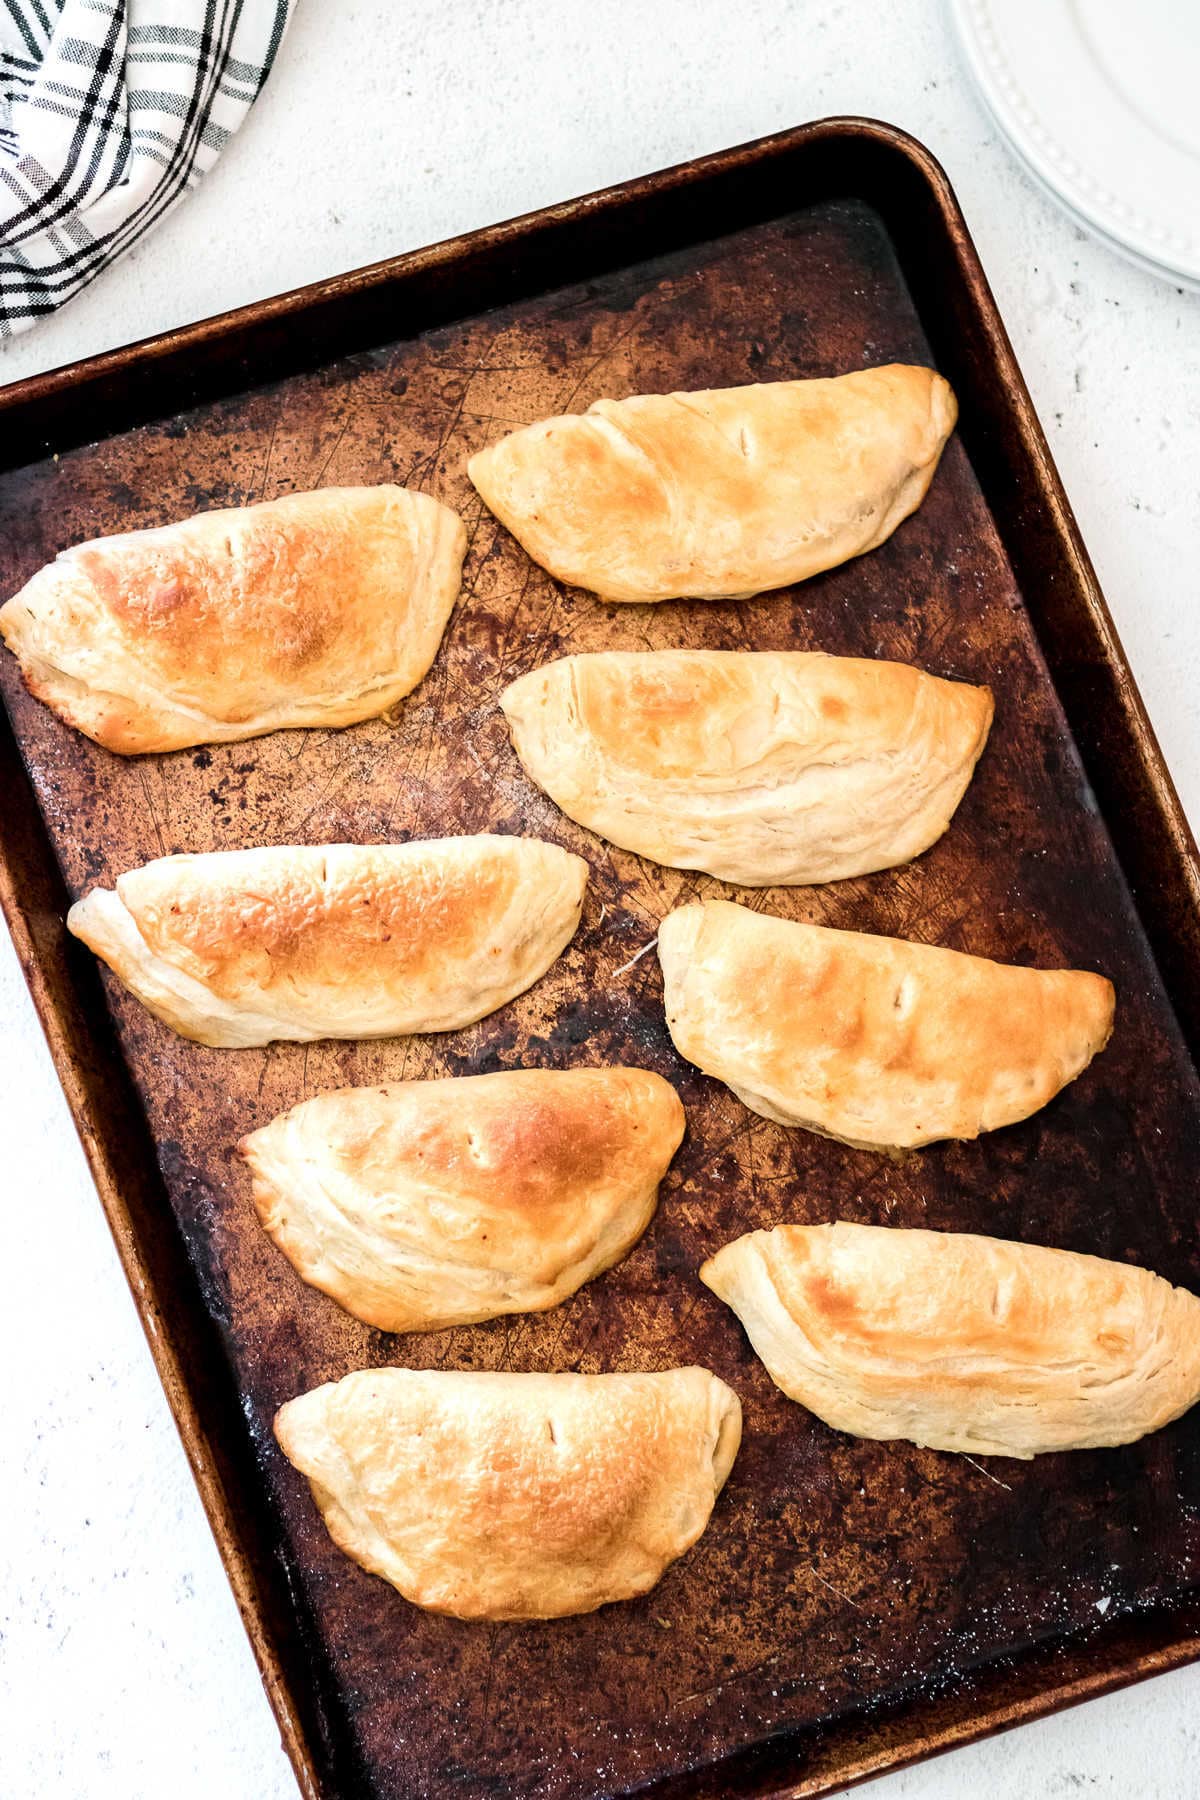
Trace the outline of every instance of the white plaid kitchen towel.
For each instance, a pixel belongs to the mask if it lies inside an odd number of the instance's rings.
[[[143,234],[210,168],[256,98],[271,68],[295,0],[0,0],[0,339],[21,332],[61,306]]]

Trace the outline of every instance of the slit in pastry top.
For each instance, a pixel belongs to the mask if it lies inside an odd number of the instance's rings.
[[[645,1230],[655,1210],[658,1186],[684,1133],[684,1111],[671,1085],[647,1069],[611,1067],[564,1070],[528,1069],[331,1092],[305,1101],[246,1138],[238,1148],[252,1170],[254,1203],[266,1231],[304,1279],[378,1330],[427,1331],[555,1306],[624,1256]]]
[[[283,727],[342,726],[379,715],[411,691],[430,668],[458,593],[467,533],[459,515],[427,495],[392,485],[303,492],[246,507],[214,510],[167,526],[101,538],[65,550],[0,609],[0,634],[17,657],[28,689],[71,725],[113,752],[132,754],[255,737]]]
[[[859,1437],[909,1440],[934,1449],[1027,1459],[1042,1452],[1128,1444],[1178,1418],[1200,1398],[1200,1299],[1145,1269],[1072,1252],[970,1234],[839,1224],[781,1226],[748,1234],[721,1248],[700,1270],[701,1279],[734,1310],[776,1385],[827,1423]]]
[[[283,1405],[275,1420],[275,1434],[287,1458],[306,1476],[331,1536],[344,1553],[424,1609],[469,1620],[543,1619],[579,1613],[645,1593],[703,1533],[741,1442],[741,1410],[736,1394],[708,1370],[692,1367],[654,1373],[606,1374],[427,1371],[391,1367],[358,1371]]]
[[[155,1015],[186,1037],[214,1047],[245,1047],[277,1039],[366,1038],[455,1030],[497,1009],[536,981],[566,946],[578,926],[587,876],[583,860],[542,840],[485,834],[388,845],[287,846],[161,858],[119,877],[114,890],[97,888],[72,907],[66,923]]]
[[[598,400],[584,413],[550,418],[518,430],[471,458],[467,473],[486,503],[533,559],[559,579],[617,602],[653,602],[676,598],[745,598],[806,579],[877,547],[923,500],[958,412],[946,380],[928,368],[894,364],[826,379],[786,381],[687,393]]]
[[[801,652],[682,650],[577,654],[544,665],[512,682],[500,699],[524,769],[567,815],[609,841],[668,866],[701,870],[746,887],[839,881],[906,862],[925,850],[946,830],[985,744],[993,712],[990,690],[940,678],[900,663]]]
[[[658,936],[668,1027],[679,1054],[728,1085],[749,1108],[781,1124],[802,1127],[862,1148],[908,1149],[946,1138],[967,1139],[1028,1117],[1079,1075],[1110,1038],[1115,1005],[1111,982],[1088,971],[1019,967],[911,941],[793,922],[720,900],[685,905],[664,918]]]

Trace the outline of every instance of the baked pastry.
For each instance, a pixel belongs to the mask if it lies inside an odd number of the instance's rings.
[[[658,1186],[684,1134],[684,1111],[671,1085],[650,1070],[617,1067],[560,1071],[532,1069],[337,1091],[304,1102],[247,1137],[238,1148],[253,1172],[253,1200],[264,1228],[304,1278],[371,1326],[391,1332],[426,1331],[555,1306],[624,1256],[654,1215]]]
[[[558,578],[615,602],[655,602],[677,597],[742,598],[798,582],[876,547],[922,502],[956,418],[956,402],[947,381],[928,368],[891,365],[822,380],[803,380],[595,402],[585,414],[551,418],[518,430],[471,458],[467,473],[485,502],[534,559]]]
[[[861,1437],[909,1440],[929,1448],[1027,1459],[1041,1452],[1129,1444],[1181,1415],[1200,1398],[1200,1299],[1143,1269],[1084,1255],[982,1236],[837,1223],[752,1232],[727,1245],[701,1267],[701,1279],[736,1312],[776,1385],[834,1427]]]
[[[993,710],[990,690],[936,677],[904,664],[800,652],[680,650],[576,654],[540,667],[514,681],[500,698],[517,752],[527,772],[571,818],[623,848],[671,866],[699,870],[747,886],[828,882],[889,867],[919,855],[945,831],[986,741]]]
[[[720,900],[684,906],[664,918],[657,935],[669,1031],[680,1054],[726,1084],[753,1110],[784,1125],[799,1126],[862,1148],[910,1148],[945,1138],[968,1139],[1031,1115],[1081,1072],[1109,1039],[1114,1014],[1114,990],[1106,978],[1084,971],[1023,968],[909,941],[791,922]]]
[[[154,1014],[185,1036],[218,1048],[260,1045],[275,1039],[364,1038],[458,1029],[497,1009],[540,978],[578,927],[588,865],[555,845],[529,838],[481,835],[386,845],[289,846],[163,857],[119,877],[114,890],[95,889],[70,909],[66,923]]]
[[[710,1372],[693,1366],[659,1373],[605,1374],[422,1371],[392,1368],[359,1371],[291,1400],[276,1416],[275,1433],[287,1457],[309,1480],[329,1532],[341,1550],[421,1607],[465,1619],[510,1620],[560,1617],[643,1594],[703,1532],[741,1441],[741,1412],[737,1396]]]
[[[167,526],[97,539],[65,550],[0,609],[0,632],[19,661],[28,689],[69,723],[108,749],[127,755],[252,737],[287,726],[342,726],[380,714],[415,687],[432,663],[458,592],[467,534],[459,516],[424,493],[383,485],[295,494],[247,507],[215,510]]]

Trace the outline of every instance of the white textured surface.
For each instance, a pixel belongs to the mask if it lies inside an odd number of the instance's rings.
[[[198,195],[67,311],[0,354],[5,381],[393,252],[832,111],[874,114],[910,128],[940,156],[954,180],[1185,803],[1200,821],[1200,618],[1196,574],[1200,532],[1200,302],[1139,273],[1083,237],[1033,187],[995,136],[959,68],[938,0],[900,0],[888,7],[777,0],[409,0],[303,1],[265,98]],[[5,1477],[0,1494],[0,1793],[15,1800],[293,1800],[295,1790],[8,941],[0,934],[0,1141],[4,1146],[0,1254],[7,1278],[0,1333],[4,1378]],[[1198,1792],[1200,1671],[1185,1671],[879,1782],[878,1800],[1043,1800],[1080,1793],[1173,1800]]]

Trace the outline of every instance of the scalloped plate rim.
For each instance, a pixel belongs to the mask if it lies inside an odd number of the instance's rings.
[[[1020,111],[1028,113],[1036,133],[1078,160],[1079,182],[1064,176],[1037,140],[1004,90],[1017,84],[1017,71],[1001,68],[998,57],[981,38],[981,25],[990,26],[994,9],[988,0],[947,0],[960,52],[991,117],[1030,173],[1072,221],[1145,272],[1192,291],[1200,290],[1200,240],[1179,253],[1164,251],[1156,240],[1158,219],[1175,226],[1170,216],[1170,195],[1157,191],[1157,220],[1143,219],[1144,231],[1121,219],[1088,189],[1103,182],[1088,170],[1060,120],[1040,116],[1026,93],[1019,94]],[[1196,160],[1164,138],[1157,141],[1179,161],[1182,190],[1188,171],[1197,171]],[[1129,125],[1127,112],[1114,91],[1111,112],[1114,133]],[[1197,214],[1194,192],[1189,215],[1174,227],[1187,233]],[[1066,0],[1041,0],[1041,6],[1066,9]],[[1089,57],[1081,33],[1078,38],[1081,58]],[[1012,13],[1006,14],[1006,32],[1011,39]]]

